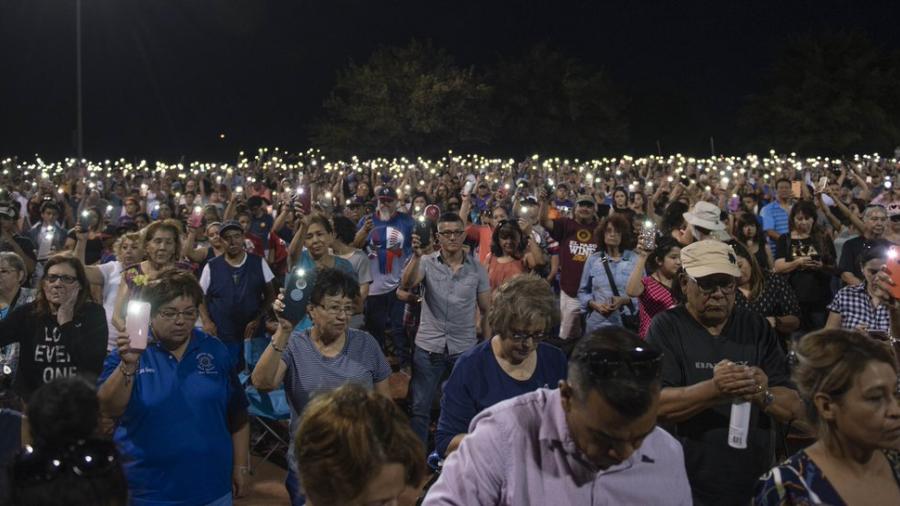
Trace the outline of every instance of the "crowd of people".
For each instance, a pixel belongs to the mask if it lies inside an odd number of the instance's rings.
[[[275,149],[230,164],[63,161],[0,161],[0,429],[0,505],[59,504],[55,489],[72,495],[66,504],[227,505],[250,490],[251,424],[245,390],[283,391],[290,409],[286,486],[291,505],[390,504],[411,488],[425,505],[499,504],[900,504],[900,397],[895,335],[900,335],[900,188],[893,185],[900,161],[870,155],[839,160],[779,155],[695,159],[682,156],[588,160],[531,157],[520,162],[450,154],[440,159],[329,160],[316,151],[291,154]],[[150,304],[149,345],[139,347],[128,330],[133,300]],[[246,356],[247,339],[267,343],[259,358]],[[392,399],[391,378],[409,386],[405,398]],[[735,436],[735,412],[746,412],[746,427]]]

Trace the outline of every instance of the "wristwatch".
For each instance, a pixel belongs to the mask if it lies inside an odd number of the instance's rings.
[[[762,406],[763,410],[767,409],[775,400],[775,396],[770,390],[766,389],[764,395]]]

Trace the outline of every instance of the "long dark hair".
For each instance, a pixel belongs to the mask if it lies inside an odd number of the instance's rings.
[[[627,250],[633,249],[635,245],[634,236],[631,223],[625,218],[623,214],[613,214],[603,219],[598,226],[596,231],[599,249],[605,252],[607,251],[607,246],[605,243],[605,232],[608,225],[612,225],[619,233],[621,237],[621,241],[619,247],[620,252]]]
[[[801,200],[794,204],[789,217],[789,231],[795,230],[795,218],[799,213],[811,217],[813,221],[810,231],[810,239],[819,254],[824,265],[830,265],[834,263],[830,248],[828,248],[816,223],[818,214],[814,204],[810,201]]]
[[[77,281],[80,285],[80,290],[76,302],[74,310],[74,314],[78,315],[82,307],[88,302],[94,301],[91,295],[90,285],[86,277],[84,266],[79,259],[67,253],[63,253],[52,256],[48,259],[44,266],[44,272],[38,288],[34,304],[34,311],[37,316],[44,316],[52,314],[49,302],[46,297],[44,283],[51,268],[56,265],[63,264],[69,265],[75,272]]]
[[[765,242],[762,227],[753,214],[745,212],[738,214],[734,227],[734,236],[739,243],[746,244],[749,240],[753,240],[761,245],[765,245]],[[747,226],[752,226],[756,227],[756,234],[752,237],[745,236],[742,229]]]
[[[524,253],[527,246],[527,238],[515,220],[502,220],[495,228],[492,234],[491,247],[491,253],[494,258],[502,257],[504,253],[500,244],[501,235],[506,236],[510,234],[516,234],[519,239],[516,245],[516,258],[520,258]]]

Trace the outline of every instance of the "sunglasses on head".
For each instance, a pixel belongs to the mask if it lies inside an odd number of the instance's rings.
[[[631,377],[643,380],[651,380],[659,377],[661,373],[661,366],[663,354],[655,350],[644,347],[636,347],[629,351],[610,350],[592,350],[579,357],[587,366],[588,372],[595,377],[602,379],[625,377]]]
[[[12,466],[12,480],[30,483],[51,481],[67,473],[72,473],[81,477],[90,477],[106,472],[118,463],[119,459],[115,444],[110,441],[95,439],[79,440],[79,441],[66,447],[56,448],[35,448],[31,446],[25,446],[17,455]]]

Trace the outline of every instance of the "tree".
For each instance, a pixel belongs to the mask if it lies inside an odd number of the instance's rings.
[[[430,42],[422,43],[414,40],[404,48],[384,47],[376,50],[365,65],[349,64],[347,68],[339,73],[336,85],[324,103],[325,117],[314,129],[313,142],[325,151],[335,154],[391,155],[400,153],[429,155],[452,149],[476,148],[492,141],[492,130],[482,116],[491,92],[490,87],[479,80],[473,68],[462,69],[455,66],[451,58],[445,51],[434,48]]]
[[[896,56],[885,55],[863,36],[853,33],[840,33],[821,38],[804,35],[791,41],[772,69],[768,90],[750,98],[742,114],[742,126],[750,138],[756,138],[756,148],[819,154],[834,154],[891,149],[900,141],[900,88],[898,82],[900,68]]]
[[[627,124],[623,117],[624,99],[618,95],[607,75],[603,72],[541,44],[534,47],[520,59],[500,61],[489,74],[489,80],[495,87],[493,106],[494,114],[501,125],[498,144],[514,152],[536,152],[582,155],[588,156],[615,152],[622,148],[627,138]]]

